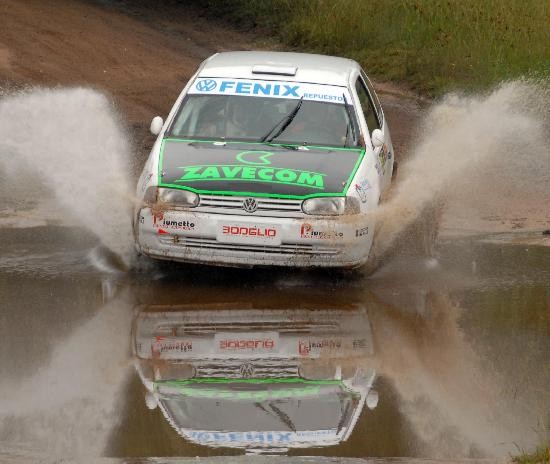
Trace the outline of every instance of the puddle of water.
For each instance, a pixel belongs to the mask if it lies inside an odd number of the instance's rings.
[[[14,370],[4,370],[0,384],[0,443],[15,446],[26,444],[48,456],[102,456],[112,429],[117,424],[119,417],[119,395],[129,371],[128,344],[129,310],[123,298],[114,300],[99,308],[95,314],[69,331],[49,339],[52,335],[47,327],[56,324],[45,320],[43,326],[34,327],[32,319],[27,319],[27,328],[21,332],[16,329],[18,323],[12,320],[9,327],[12,335],[4,334],[2,344],[3,357],[11,356],[5,366],[18,365]],[[38,364],[27,356],[34,352],[40,360]],[[28,309],[35,310],[47,310],[39,303]],[[21,333],[22,339],[12,339],[17,333]],[[68,305],[68,301],[61,299],[63,306]],[[50,317],[59,312],[54,309]],[[23,347],[21,351],[15,350],[17,346]],[[17,311],[25,311],[20,306]],[[62,324],[70,321],[70,316]]]
[[[11,435],[2,434],[3,442],[13,437],[64,453],[66,428],[80,413],[88,414],[78,427],[74,450],[109,456],[204,456],[245,452],[194,444],[178,435],[159,411],[148,411],[144,399],[146,389],[135,373],[125,382],[129,367],[125,357],[131,330],[129,305],[135,301],[154,305],[195,304],[235,305],[245,308],[290,308],[295,313],[299,308],[329,306],[338,309],[353,303],[365,306],[372,331],[374,353],[369,362],[378,374],[374,386],[380,397],[376,409],[364,407],[348,438],[336,446],[288,451],[291,455],[454,457],[504,456],[518,446],[529,449],[542,441],[550,406],[546,385],[550,382],[546,354],[550,349],[550,287],[547,266],[550,250],[546,247],[528,247],[466,239],[441,242],[435,262],[412,256],[397,257],[367,282],[336,273],[294,275],[287,286],[284,273],[216,270],[216,287],[212,286],[212,269],[190,266],[162,265],[121,276],[95,272],[49,274],[48,280],[36,280],[31,269],[10,273],[2,269],[2,307],[11,309],[3,314],[3,387],[10,378],[21,386],[9,401],[0,401],[4,433],[7,418],[16,425]],[[33,234],[19,235],[20,250],[34,251]],[[53,254],[70,243],[61,237],[48,248]],[[38,383],[44,390],[32,401],[25,401]],[[54,437],[29,425],[34,417],[36,425],[47,425]],[[79,375],[72,387],[59,381],[75,374]],[[97,438],[94,450],[86,447],[90,432]],[[72,242],[72,247],[86,249],[87,240]],[[55,237],[57,229],[43,229],[41,233]],[[214,316],[210,316],[206,326],[222,322]],[[121,287],[132,297],[118,297]],[[103,413],[88,415],[90,406]]]

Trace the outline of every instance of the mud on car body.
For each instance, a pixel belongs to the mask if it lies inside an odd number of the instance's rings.
[[[146,402],[149,409],[158,407],[177,433],[190,441],[211,447],[230,447],[267,452],[273,450],[334,445],[348,439],[366,403],[370,409],[376,407],[378,396],[372,388],[376,372],[369,366],[372,349],[372,338],[366,310],[358,306],[342,309],[220,309],[202,309],[192,305],[143,307],[137,314],[133,326],[133,343],[137,371],[146,389]]]
[[[368,79],[357,63],[349,59],[307,54],[267,52],[231,52],[217,54],[204,61],[180,95],[165,122],[158,116],[151,122],[151,131],[158,136],[138,183],[137,194],[141,201],[133,216],[137,250],[154,258],[213,264],[250,266],[261,265],[354,267],[365,263],[369,257],[375,224],[370,212],[376,208],[382,195],[389,185],[393,167],[393,150],[388,127],[378,100]]]

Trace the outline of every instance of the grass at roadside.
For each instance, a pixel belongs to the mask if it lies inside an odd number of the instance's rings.
[[[433,94],[438,94],[451,89],[480,89],[501,81],[523,76],[550,78],[550,1],[546,0],[254,0],[203,0],[199,2],[208,12],[273,36],[286,47],[298,50],[345,56],[358,60],[369,73],[384,79],[405,82],[417,89]]]
[[[550,445],[542,448],[539,448],[536,452],[532,454],[519,456],[514,458],[513,462],[517,464],[546,464],[550,463]]]

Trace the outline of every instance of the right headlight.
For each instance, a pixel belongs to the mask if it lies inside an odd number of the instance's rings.
[[[347,214],[357,214],[360,210],[358,199],[354,197],[321,197],[317,198],[305,199],[302,204],[302,210],[305,214],[314,215],[334,215],[332,216]]]
[[[160,205],[167,206],[185,207],[192,208],[198,206],[200,200],[199,195],[191,191],[178,189],[157,187],[150,187],[145,194],[145,201],[151,203],[156,203]]]

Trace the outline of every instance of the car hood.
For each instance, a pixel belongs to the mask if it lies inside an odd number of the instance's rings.
[[[168,138],[163,140],[159,159],[158,184],[162,187],[180,188],[203,194],[218,194],[300,199],[319,196],[344,196],[364,156],[364,150],[355,148],[310,147],[291,150],[287,147],[257,143],[197,141]]]

